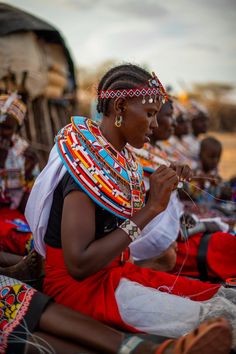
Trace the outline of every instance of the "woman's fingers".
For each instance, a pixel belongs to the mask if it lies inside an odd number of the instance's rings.
[[[187,165],[170,164],[172,165],[170,167],[175,171],[179,178],[179,181],[190,181],[192,177],[193,174],[191,168]]]

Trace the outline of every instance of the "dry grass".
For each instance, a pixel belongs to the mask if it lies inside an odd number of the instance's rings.
[[[216,133],[211,132],[211,133],[207,134],[216,137],[222,143],[223,147],[223,153],[221,159],[219,168],[220,172],[220,174],[223,178],[224,179],[228,179],[233,176],[236,176],[236,133]]]

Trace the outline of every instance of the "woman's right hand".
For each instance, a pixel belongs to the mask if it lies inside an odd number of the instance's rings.
[[[165,210],[168,204],[170,197],[172,191],[177,188],[178,182],[179,182],[178,177],[176,173],[173,169],[166,166],[162,165],[151,175],[150,180],[150,188],[149,197],[147,202],[146,207],[151,208],[152,211],[157,214]]]

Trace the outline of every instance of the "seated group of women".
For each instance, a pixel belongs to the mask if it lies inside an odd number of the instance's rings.
[[[45,274],[42,294],[23,283],[1,276],[1,297],[3,312],[1,325],[6,351],[14,344],[21,327],[33,333],[32,340],[28,338],[26,350],[30,353],[46,340],[52,352],[79,352],[78,343],[98,352],[109,353],[165,353],[182,354],[207,353],[226,353],[236,346],[236,300],[234,291],[219,284],[204,282],[150,268],[150,263],[138,262],[161,255],[174,244],[179,230],[179,206],[176,194],[179,181],[191,179],[191,170],[186,166],[179,167],[160,165],[149,177],[149,191],[146,195],[142,168],[134,155],[133,148],[140,149],[150,141],[150,136],[157,125],[157,114],[168,97],[162,85],[156,76],[135,65],[128,64],[115,67],[105,74],[98,86],[98,112],[104,115],[100,125],[85,117],[72,117],[71,122],[58,133],[46,167],[36,179],[27,204],[25,214],[34,238],[34,246],[37,252],[45,258]],[[154,340],[163,341],[158,337],[151,337],[149,342],[140,338],[140,332],[171,338],[181,338],[174,341],[164,340],[162,344],[154,344]],[[135,334],[127,336],[104,325]],[[42,338],[35,346],[35,338]]]

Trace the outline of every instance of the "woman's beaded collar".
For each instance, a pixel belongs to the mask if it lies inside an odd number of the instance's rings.
[[[143,172],[141,166],[138,164],[130,150],[125,147],[121,154],[108,142],[102,134],[97,124],[92,120],[82,117],[72,117],[71,123],[62,129],[58,134],[56,138],[56,143],[58,151],[63,162],[68,171],[84,191],[98,204],[105,209],[122,218],[128,218],[132,216],[134,212],[138,210],[143,206],[144,198]]]

